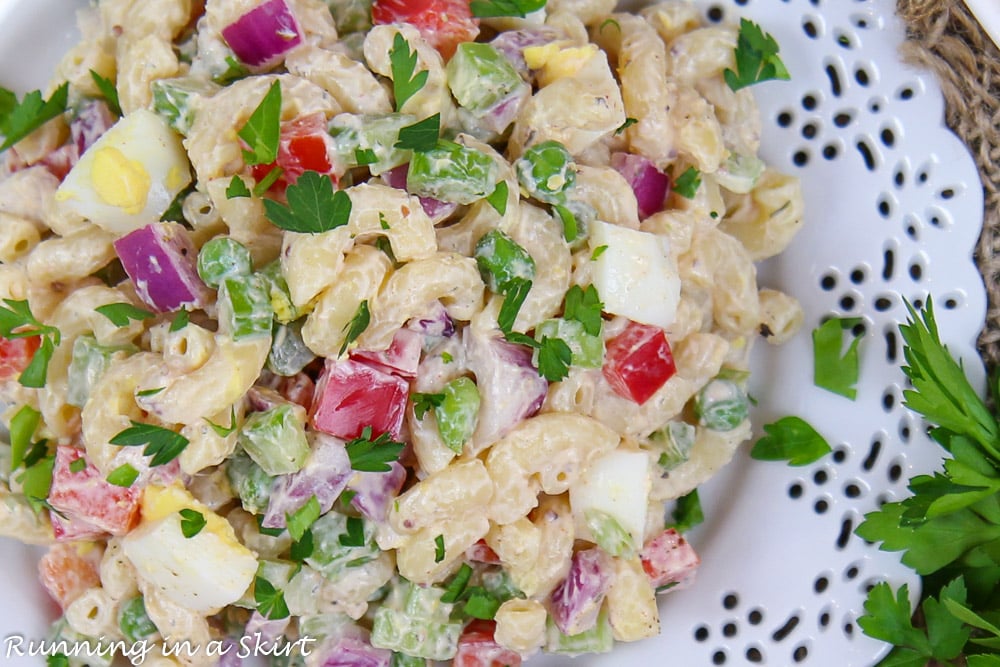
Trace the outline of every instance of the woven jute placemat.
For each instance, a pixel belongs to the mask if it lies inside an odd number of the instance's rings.
[[[946,122],[966,143],[977,162],[985,194],[984,225],[974,256],[984,279],[988,295],[987,317],[978,341],[980,351],[988,367],[993,368],[1000,364],[1000,52],[980,26],[961,0],[897,0],[897,10],[907,27],[908,37],[901,50],[906,61],[933,71],[940,82],[946,100]]]

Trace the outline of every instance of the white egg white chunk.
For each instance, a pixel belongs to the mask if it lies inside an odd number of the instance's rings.
[[[194,612],[209,614],[240,599],[252,583],[258,567],[257,559],[251,551],[237,541],[234,531],[228,522],[197,501],[185,490],[179,487],[151,487],[144,492],[142,523],[122,539],[123,550],[141,578],[154,585],[170,600]],[[191,509],[201,514],[205,520],[204,528],[191,537],[186,537],[182,531],[180,510]]]
[[[191,181],[190,167],[180,137],[162,118],[152,111],[141,109],[125,116],[100,137],[80,158],[64,179],[56,193],[56,200],[59,205],[88,219],[109,232],[123,235],[159,219],[176,197]]]
[[[681,286],[676,263],[670,252],[668,240],[664,237],[595,220],[590,225],[590,246],[593,251],[602,248],[593,263],[593,282],[604,304],[604,311],[642,323],[667,328],[674,322]]]
[[[648,508],[648,497],[651,485],[648,455],[643,452],[618,449],[595,460],[577,482],[570,488],[570,501],[574,519],[580,533],[585,535],[589,533],[586,516],[590,512],[597,511],[614,519],[632,537],[632,547],[638,550],[642,545]]]

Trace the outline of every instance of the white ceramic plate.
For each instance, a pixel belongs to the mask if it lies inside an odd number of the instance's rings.
[[[964,0],[967,6],[981,24],[996,45],[1000,48],[1000,5],[993,0]]]
[[[769,162],[802,178],[808,210],[806,227],[785,255],[761,268],[761,284],[782,288],[802,300],[807,316],[803,334],[779,351],[758,347],[752,393],[758,399],[757,424],[795,413],[809,420],[835,446],[834,454],[804,469],[754,462],[743,453],[701,492],[708,521],[691,536],[704,561],[694,587],[663,597],[661,637],[619,648],[609,656],[578,658],[572,665],[737,665],[864,667],[874,664],[887,647],[864,636],[856,625],[868,586],[880,579],[917,588],[920,581],[891,554],[878,551],[852,534],[864,514],[885,500],[903,495],[907,478],[936,467],[940,452],[925,438],[921,424],[900,406],[903,379],[897,325],[905,316],[902,298],[920,302],[933,295],[943,336],[981,387],[984,375],[973,344],[985,316],[985,291],[970,255],[981,226],[983,198],[977,172],[964,146],[942,125],[943,99],[931,76],[902,65],[896,53],[903,33],[892,13],[893,0],[699,0],[710,21],[734,21],[748,15],[777,37],[793,81],[762,84],[756,90],[764,118],[763,153]],[[72,43],[72,6],[83,0],[0,0],[0,84],[20,92],[43,85],[59,54]],[[813,387],[810,330],[831,314],[863,317],[862,374],[856,402]],[[14,635],[42,638],[53,608],[35,581],[32,552],[0,538],[1,639]],[[566,660],[544,655],[527,663],[539,667],[565,664]],[[40,665],[40,659],[22,659],[8,664]]]

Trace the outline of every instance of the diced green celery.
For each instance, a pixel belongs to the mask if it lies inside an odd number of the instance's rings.
[[[541,201],[552,204],[559,204],[565,202],[565,191],[575,183],[576,175],[571,154],[560,142],[550,140],[533,145],[514,163],[519,182],[529,195]]]
[[[749,410],[749,401],[747,395],[740,386],[731,380],[723,379],[717,377],[709,382],[700,390],[695,399],[694,407],[695,413],[702,425],[714,431],[730,431],[738,427],[742,422],[748,418]]]
[[[302,564],[292,576],[284,587],[284,599],[292,615],[299,616],[306,614],[314,614],[318,612],[320,601],[317,597],[316,592],[324,583],[323,575],[307,565]]]
[[[295,472],[303,466],[310,450],[305,434],[304,411],[301,407],[288,404],[282,404],[265,411],[253,413],[245,422],[240,432],[239,441],[249,456],[269,475],[285,474]]]
[[[312,554],[304,561],[330,579],[337,579],[349,568],[365,564],[379,557],[380,551],[374,541],[375,525],[359,517],[349,517],[334,511],[330,511],[315,521],[310,528],[312,533],[314,546]]]
[[[335,149],[340,162],[350,167],[367,166],[372,174],[377,175],[408,162],[412,154],[412,150],[395,148],[400,129],[416,122],[417,117],[411,114],[390,113],[386,114],[367,114],[359,115],[346,113],[335,116],[329,124],[328,131],[333,136]],[[370,153],[367,159],[360,159]]]
[[[236,493],[244,509],[253,514],[261,514],[266,510],[269,503],[274,478],[266,473],[245,451],[237,449],[226,463],[226,469],[227,477],[232,488]]]
[[[668,471],[688,460],[695,441],[696,431],[694,426],[682,421],[671,421],[663,428],[653,433],[649,436],[650,441],[659,447],[661,451],[658,461],[659,466]]]
[[[83,335],[74,340],[71,361],[68,368],[68,379],[67,402],[72,405],[82,408],[88,400],[91,389],[110,366],[116,361],[121,359],[135,351],[133,346],[104,346],[99,344],[92,335]]]
[[[301,336],[302,321],[298,320],[287,324],[279,324],[275,329],[267,362],[268,369],[274,373],[286,377],[295,375],[317,357],[306,345]]]
[[[450,621],[453,604],[440,602],[444,590],[435,586],[418,586],[402,581],[399,586],[404,587],[402,609],[384,605],[375,612],[371,637],[372,644],[377,647],[390,649],[407,655],[434,660],[448,660],[455,656],[458,640],[463,628],[463,623]]]
[[[481,275],[491,291],[498,293],[502,292],[505,286],[514,278],[521,278],[530,281],[534,279],[536,268],[534,260],[528,252],[503,231],[496,229],[483,235],[476,244],[474,255]]]
[[[612,556],[630,558],[634,553],[634,541],[629,532],[622,527],[618,520],[609,514],[597,509],[589,508],[584,511],[585,521],[599,547]]]
[[[482,112],[494,106],[524,84],[522,79],[508,59],[489,43],[465,42],[458,45],[455,53],[449,61],[446,70],[448,85],[460,106],[475,112]]]
[[[293,304],[288,286],[282,272],[279,260],[274,260],[257,273],[266,280],[266,285],[275,319],[280,323],[285,324],[300,318],[304,313]]]
[[[274,313],[271,303],[270,285],[266,279],[258,274],[233,278],[224,278],[219,291],[218,302],[220,330],[229,334],[234,340],[271,335]]]
[[[604,354],[604,342],[602,337],[589,335],[580,321],[557,318],[543,321],[535,327],[535,339],[539,341],[546,337],[562,339],[569,347],[572,355],[570,363],[574,366],[589,368],[598,368],[602,366]],[[536,349],[534,363],[538,363]]]
[[[197,77],[177,77],[179,78],[155,79],[151,85],[153,110],[166,120],[169,125],[181,134],[186,135],[194,122],[195,112],[194,100],[198,97],[211,97],[220,89],[218,85],[210,81]]]
[[[213,288],[219,288],[226,278],[237,278],[251,274],[252,270],[252,258],[248,247],[229,237],[217,237],[206,242],[199,252],[197,260],[197,271],[199,276],[206,285]]]
[[[596,625],[590,629],[574,635],[564,635],[555,624],[550,615],[547,620],[547,635],[546,650],[550,652],[571,655],[578,655],[588,653],[607,653],[613,648],[613,638],[612,629],[608,617],[607,608],[603,607],[599,613]]]
[[[394,652],[390,662],[390,667],[427,667],[428,663],[427,659],[425,658],[413,656],[398,652]]]
[[[471,437],[476,426],[481,399],[478,389],[474,381],[466,377],[461,377],[448,382],[442,391],[444,398],[440,405],[433,407],[439,432],[445,444],[455,452],[461,453],[465,442]]]
[[[763,173],[766,167],[765,163],[756,156],[731,153],[714,175],[718,184],[733,193],[745,194],[750,192],[755,186],[759,178]]]
[[[145,608],[143,595],[138,595],[123,603],[119,606],[118,619],[119,627],[126,640],[134,643],[148,638],[157,632],[157,628],[148,615]]]
[[[499,168],[491,157],[477,150],[446,140],[440,140],[432,150],[414,152],[407,177],[407,190],[417,195],[460,204],[470,204],[491,194],[496,187]]]
[[[349,33],[367,31],[372,27],[371,12],[372,0],[325,0],[335,21],[337,33],[342,36]]]

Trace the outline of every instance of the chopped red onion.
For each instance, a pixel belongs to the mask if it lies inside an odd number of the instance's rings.
[[[284,528],[286,524],[286,515],[298,511],[312,496],[317,499],[322,513],[328,512],[345,487],[353,472],[343,441],[323,433],[308,432],[312,448],[304,467],[297,472],[277,477],[272,487],[269,503],[261,525],[266,528]]]
[[[443,304],[435,300],[428,308],[428,312],[420,316],[412,318],[406,323],[405,327],[431,339],[430,343],[435,344],[442,338],[449,338],[455,334],[455,326]]]
[[[611,155],[611,165],[616,170],[628,181],[636,196],[640,218],[643,219],[663,209],[665,199],[670,186],[669,176],[656,168],[652,162],[643,156],[628,153],[618,152]]]
[[[196,266],[197,251],[186,229],[179,224],[172,222],[156,222],[134,231],[116,240],[114,246],[124,269],[131,279],[137,294],[142,301],[158,312],[170,312],[182,309],[203,308],[209,301],[211,292],[198,276]]]
[[[399,462],[390,462],[391,471],[385,472],[357,472],[350,478],[347,488],[355,492],[350,504],[366,518],[376,522],[385,522],[389,509],[394,499],[398,496],[407,476],[405,468]]]
[[[278,63],[287,52],[302,41],[301,31],[293,14],[284,0],[269,0],[245,14],[222,30],[223,37],[229,46],[241,61],[253,67],[268,68]]]
[[[419,197],[420,204],[424,211],[432,220],[435,224],[447,218],[458,209],[458,204],[451,202],[447,202],[428,197]],[[382,177],[389,186],[405,191],[409,164],[404,164],[382,173]]]
[[[94,100],[82,106],[70,124],[70,129],[72,140],[80,156],[107,131],[117,120],[103,100]]]
[[[465,346],[468,351],[467,364],[474,374],[477,386],[482,398],[477,427],[473,437],[476,448],[480,449],[500,439],[523,420],[538,413],[547,394],[548,384],[532,364],[532,350],[528,347],[511,343],[498,336],[493,337],[479,336],[472,333],[471,328],[465,330]]]
[[[574,635],[592,628],[597,620],[600,609],[612,578],[611,569],[611,557],[598,547],[574,553],[568,575],[552,593],[550,610],[556,626],[566,635]]]

